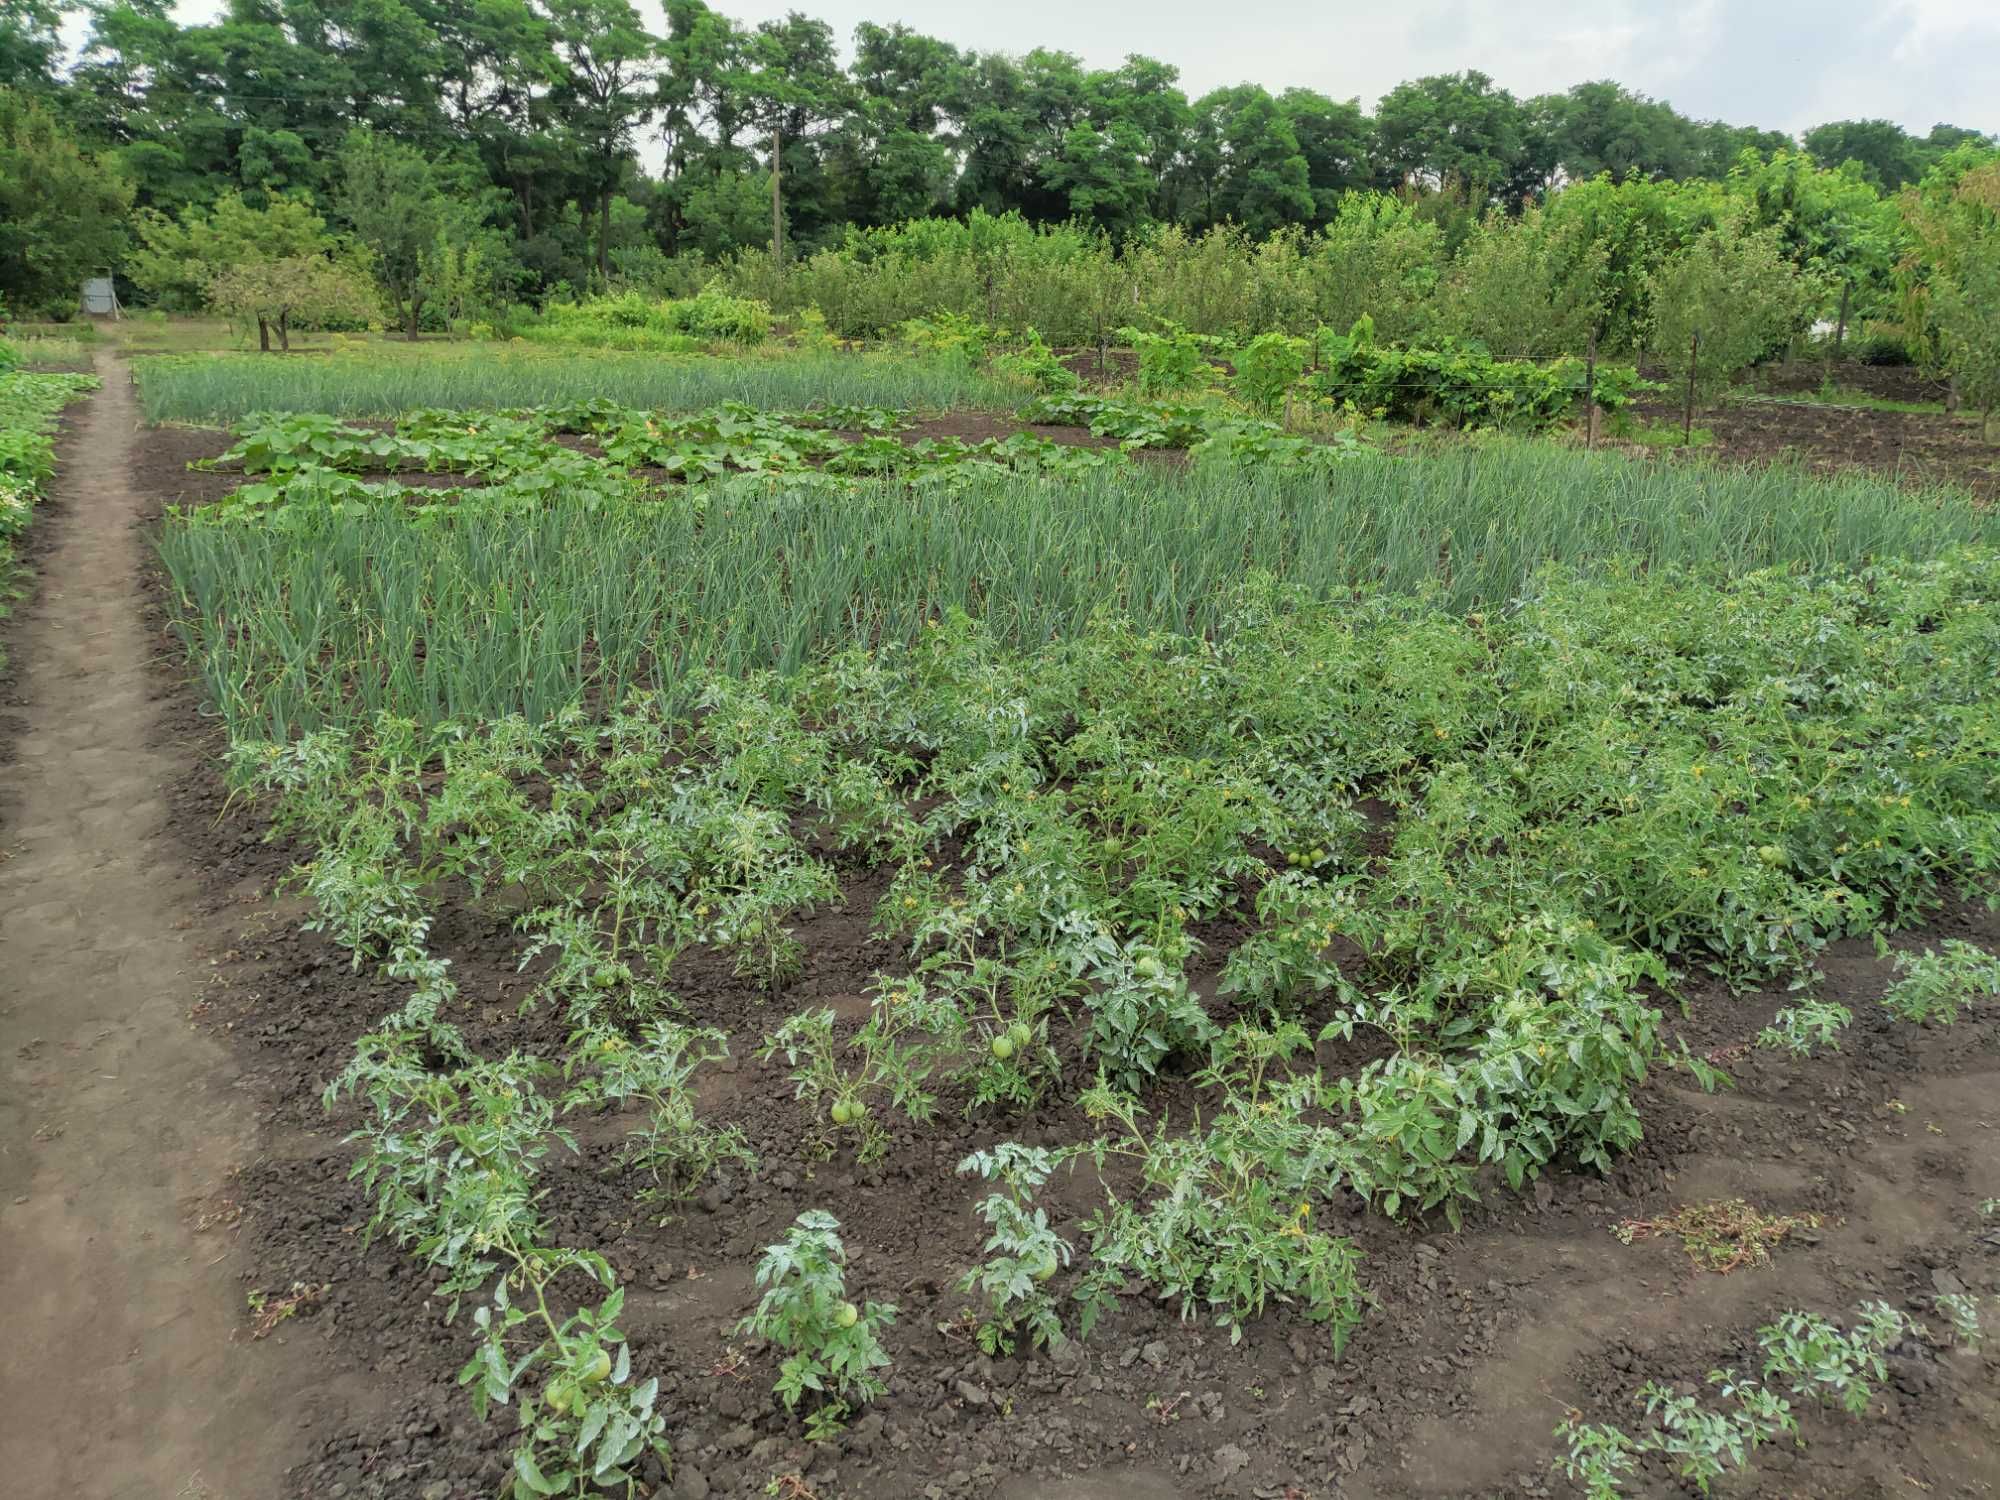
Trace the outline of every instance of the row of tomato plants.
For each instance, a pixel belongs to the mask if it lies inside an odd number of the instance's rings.
[[[524,1484],[614,1482],[664,1431],[652,1382],[633,1383],[610,1268],[589,1251],[546,1243],[536,1181],[566,1112],[634,1098],[646,1107],[629,1152],[642,1195],[669,1205],[749,1153],[738,1131],[695,1110],[691,1081],[731,1040],[690,1022],[674,993],[675,965],[696,949],[724,952],[769,1010],[749,1038],[793,1079],[817,1150],[878,1157],[947,1107],[1004,1121],[1059,1095],[1097,1123],[1067,1149],[1000,1148],[965,1163],[991,1182],[987,1259],[965,1276],[988,1348],[1081,1335],[1133,1284],[1240,1333],[1275,1300],[1291,1303],[1342,1343],[1367,1306],[1354,1245],[1313,1225],[1317,1206],[1351,1192],[1389,1215],[1458,1214],[1491,1182],[1518,1186],[1559,1164],[1604,1168],[1641,1137],[1638,1089],[1664,1063],[1720,1078],[1669,1040],[1661,1008],[1687,973],[1810,985],[1815,954],[1832,937],[1905,923],[1954,885],[1987,889],[2000,855],[2000,553],[1815,577],[1768,573],[1734,581],[1547,576],[1504,614],[1454,616],[1415,599],[1365,598],[1333,609],[1252,581],[1218,641],[1140,632],[1113,617],[1026,656],[999,648],[968,618],[941,619],[916,645],[849,649],[794,677],[712,678],[680,717],[639,696],[607,713],[424,731],[405,721],[232,750],[232,778],[304,845],[317,925],[410,988],[329,1092],[367,1101],[359,1164],[386,1228],[442,1269],[454,1294],[489,1289],[466,1378],[482,1399],[520,1402]],[[872,1393],[887,1313],[840,1296],[838,1238],[817,1218],[788,1240],[769,1295],[796,1294],[752,1329],[791,1344],[781,1395],[835,1403]],[[482,1058],[428,926],[446,896],[517,910],[532,993],[570,1039],[558,1056]],[[872,924],[907,953],[856,1025],[814,1007],[784,1015],[805,913],[841,901],[845,869],[889,869]],[[1076,1158],[1123,1163],[1077,1247],[1051,1226],[1035,1191]],[[1145,1103],[1162,1075],[1193,1076],[1208,1102],[1199,1121],[1170,1128]],[[1372,1060],[1344,1075],[1317,1066],[1312,1042],[1364,1038]],[[1247,934],[1222,954],[1202,941],[1231,922]]]
[[[6,594],[11,589],[15,545],[31,524],[33,510],[55,472],[55,427],[61,410],[99,384],[91,375],[25,372],[11,367],[12,349],[0,342],[0,614],[5,614]]]

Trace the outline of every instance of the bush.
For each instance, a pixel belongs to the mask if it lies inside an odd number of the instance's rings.
[[[1678,385],[1688,380],[1691,354],[1698,391],[1711,398],[1739,371],[1783,348],[1809,326],[1822,299],[1819,281],[1800,272],[1788,257],[1778,229],[1754,229],[1741,219],[1726,217],[1656,267],[1648,283],[1652,314],[1650,345]]]
[[[1136,350],[1139,365],[1138,384],[1143,396],[1155,397],[1201,387],[1219,371],[1204,361],[1201,339],[1171,323],[1165,332],[1152,333],[1129,327],[1119,330],[1120,335]]]
[[[1908,339],[1900,330],[1885,327],[1871,329],[1848,342],[1847,351],[1851,357],[1864,365],[1906,367],[1916,363],[1916,357]]]
[[[523,330],[525,336],[536,341],[585,344],[596,348],[656,352],[696,352],[708,344],[719,342],[757,344],[769,335],[770,315],[764,304],[732,296],[713,287],[692,298],[676,301],[649,298],[636,291],[548,305],[538,326]]]
[[[1323,336],[1317,341],[1324,366],[1309,382],[1314,392],[1390,419],[1415,423],[1436,422],[1457,426],[1545,429],[1570,418],[1583,397],[1586,374],[1585,362],[1570,357],[1547,362],[1496,359],[1478,344],[1446,339],[1424,348],[1400,349],[1375,345],[1363,335]],[[1600,364],[1596,372],[1596,404],[1610,413],[1623,409],[1640,385],[1633,370]]]
[[[1277,411],[1304,370],[1306,341],[1276,332],[1259,335],[1241,350],[1234,361],[1237,389],[1254,410],[1268,414]]]
[[[761,343],[770,334],[771,318],[769,307],[761,302],[729,295],[718,287],[710,286],[694,297],[665,304],[669,326],[675,331],[705,341],[728,341],[747,345]]]

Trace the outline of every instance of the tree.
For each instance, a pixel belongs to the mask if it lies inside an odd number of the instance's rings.
[[[62,52],[60,33],[63,7],[50,0],[12,0],[0,15],[0,88],[51,93],[57,86],[56,70]]]
[[[1858,164],[1865,179],[1879,191],[1893,191],[1920,178],[1926,164],[1924,146],[1893,121],[1875,119],[1826,123],[1807,131],[1801,140],[1806,152],[1823,167],[1835,168],[1850,160]]]
[[[271,351],[270,332],[277,331],[280,350],[289,351],[289,333],[293,322],[367,321],[376,311],[373,290],[365,277],[323,255],[309,254],[247,261],[217,269],[210,278],[207,289],[209,305],[231,319],[256,321],[262,350]]]
[[[1980,407],[1989,429],[1992,413],[2000,404],[2000,154],[1974,144],[1963,144],[1947,152],[1903,198],[1903,210],[1914,237],[1914,249],[1898,270],[1904,284],[1906,325],[1915,344],[1952,378],[1954,394]]]
[[[1933,314],[1938,328],[1945,367],[1951,377],[1955,396],[1982,412],[1982,436],[1991,436],[1993,415],[2000,406],[2000,235],[1984,255],[1966,262],[1954,275],[1940,279],[1933,290]],[[1996,177],[1992,189],[2000,193],[2000,177]]]
[[[853,90],[840,66],[832,31],[823,23],[793,12],[782,22],[763,22],[747,39],[744,56],[746,67],[738,82],[746,122],[777,148],[770,162],[778,195],[773,202],[774,230],[782,232],[788,205],[789,219],[813,234],[830,219],[817,137],[848,113]],[[782,253],[782,245],[773,243],[774,253]]]
[[[127,258],[126,273],[140,290],[171,309],[191,310],[206,306],[209,286],[220,270],[248,263],[327,253],[335,242],[310,201],[283,198],[261,208],[252,208],[240,193],[229,193],[207,212],[187,207],[176,220],[151,210],[143,210],[134,219],[142,245]]]
[[[1589,236],[1579,218],[1554,218],[1532,204],[1517,218],[1490,212],[1461,247],[1450,268],[1444,298],[1446,323],[1453,333],[1483,342],[1492,354],[1501,357],[1585,354],[1592,336],[1601,330],[1608,300],[1608,250]]]
[[[741,249],[768,241],[770,190],[768,173],[727,170],[711,178],[696,179],[682,202],[681,245],[717,260]]]
[[[1290,88],[1277,98],[1278,107],[1290,127],[1306,166],[1307,187],[1314,199],[1316,218],[1322,222],[1332,217],[1342,193],[1366,188],[1370,184],[1372,129],[1357,100],[1338,101],[1304,88]]]
[[[1265,235],[1283,225],[1311,221],[1315,207],[1308,165],[1289,118],[1267,91],[1253,84],[1213,91],[1195,104],[1195,114],[1205,147],[1204,157],[1211,176],[1206,192],[1207,216],[1215,221],[1234,221],[1254,235]]]
[[[1377,158],[1396,183],[1434,187],[1454,182],[1466,185],[1478,199],[1505,195],[1528,151],[1526,121],[1520,103],[1484,73],[1469,70],[1461,73],[1426,77],[1399,85],[1382,98],[1376,117]]]
[[[1777,229],[1754,227],[1747,212],[1738,204],[1709,230],[1660,263],[1649,279],[1651,347],[1677,381],[1687,380],[1691,364],[1697,389],[1710,398],[1739,371],[1776,350],[1803,331],[1824,301],[1824,284],[1800,271],[1789,256]]]
[[[1318,323],[1343,331],[1367,315],[1385,342],[1400,342],[1420,336],[1435,319],[1436,291],[1445,265],[1442,236],[1436,225],[1419,218],[1410,204],[1384,193],[1354,193],[1344,196],[1331,222],[1308,245],[1308,272],[1312,282],[1314,310]]]
[[[1137,140],[1141,162],[1152,182],[1146,216],[1160,220],[1174,216],[1176,182],[1194,116],[1190,104],[1178,84],[1178,70],[1168,64],[1134,53],[1116,71],[1091,73],[1086,80],[1089,118],[1102,131],[1124,126],[1127,141]]]
[[[338,199],[339,211],[359,243],[371,253],[376,279],[410,340],[418,337],[424,305],[438,290],[440,247],[463,242],[462,215],[447,199],[432,164],[419,153],[364,128],[350,132],[340,151],[341,186]]]
[[[1536,100],[1534,106],[1550,148],[1553,163],[1566,181],[1577,182],[1608,173],[1614,180],[1676,178],[1690,174],[1698,158],[1693,123],[1666,105],[1605,79],[1577,84],[1565,93]]]
[[[1043,168],[1043,180],[1049,187],[1067,195],[1070,217],[1088,220],[1117,238],[1128,234],[1145,221],[1155,181],[1142,159],[1146,143],[1135,126],[1121,122],[1102,132],[1089,122],[1073,126],[1065,136],[1061,155]]]
[[[1567,186],[1551,194],[1544,208],[1545,223],[1554,231],[1573,235],[1578,242],[1597,247],[1605,257],[1602,273],[1603,304],[1598,336],[1609,349],[1631,349],[1642,343],[1647,315],[1649,278],[1660,260],[1677,248],[1683,238],[1675,186],[1637,178],[1614,182],[1609,173]]]
[[[654,112],[658,97],[655,83],[660,44],[644,29],[630,0],[551,0],[547,4],[556,50],[565,70],[553,95],[557,113],[575,151],[584,200],[595,205],[597,217],[596,266],[599,276],[609,278],[612,202],[632,156],[636,131]]]
[[[17,309],[72,311],[84,277],[109,271],[118,264],[126,243],[125,220],[132,200],[130,185],[111,167],[81,150],[48,111],[32,98],[0,86],[0,297]]]

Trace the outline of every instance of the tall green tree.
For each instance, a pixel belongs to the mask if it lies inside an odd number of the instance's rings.
[[[1207,170],[1212,174],[1205,194],[1207,213],[1212,222],[1231,221],[1255,235],[1267,234],[1284,225],[1311,222],[1315,208],[1308,163],[1289,117],[1269,92],[1254,84],[1210,92],[1194,105]]]
[[[447,198],[437,168],[418,151],[362,126],[351,132],[340,148],[338,210],[357,242],[370,253],[377,282],[409,339],[419,337],[424,306],[437,293],[444,266],[440,252],[465,241],[463,211]]]
[[[136,287],[166,307],[192,311],[207,306],[209,286],[222,270],[254,262],[327,255],[336,245],[324,219],[308,200],[291,198],[253,206],[241,193],[230,192],[209,209],[187,206],[174,218],[152,210],[140,210],[133,221],[141,244],[127,255],[125,270]]]
[[[1532,112],[1538,115],[1555,165],[1568,181],[1581,181],[1607,174],[1616,180],[1678,178],[1692,171],[1698,159],[1694,123],[1668,106],[1606,79],[1581,83],[1562,93],[1534,101]]]
[[[1372,132],[1370,123],[1357,100],[1337,101],[1307,89],[1291,88],[1278,97],[1278,107],[1290,127],[1306,166],[1307,186],[1315,201],[1315,219],[1322,222],[1331,218],[1342,194],[1369,187],[1374,167],[1371,160]]]
[[[1452,183],[1463,184],[1479,197],[1505,197],[1529,154],[1528,123],[1521,103],[1484,73],[1472,71],[1424,77],[1397,86],[1381,99],[1376,118],[1378,161],[1395,184],[1437,187]]]
[[[579,200],[596,210],[595,267],[600,277],[609,278],[613,199],[633,160],[637,133],[658,106],[656,78],[660,44],[643,26],[630,0],[546,0],[552,36],[563,74],[552,92],[556,117],[574,158]]]
[[[0,86],[0,296],[12,309],[64,314],[74,309],[84,278],[109,271],[118,264],[126,243],[126,218],[132,199],[130,186],[112,166],[82,149],[49,109],[32,96]]]
[[[1067,197],[1070,218],[1089,221],[1118,239],[1124,237],[1146,222],[1156,180],[1144,163],[1145,140],[1135,125],[1119,121],[1103,131],[1087,122],[1072,126],[1064,138],[1062,153],[1043,167],[1044,183]]]
[[[1823,167],[1836,168],[1849,161],[1857,163],[1865,179],[1879,191],[1893,191],[1921,177],[1927,154],[1924,145],[1893,121],[1873,119],[1831,122],[1809,129],[1801,139],[1805,151]]]
[[[27,92],[54,93],[58,85],[57,71],[61,56],[60,26],[64,8],[53,0],[12,0],[0,13],[0,86]]]

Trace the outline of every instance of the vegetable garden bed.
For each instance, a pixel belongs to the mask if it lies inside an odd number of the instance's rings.
[[[1809,1443],[1745,1455],[1800,1494],[1844,1494],[1856,1462],[1950,1480],[1980,1421],[1937,1399],[1983,1378],[1947,1299],[1994,1282],[1982,1205],[2000,1190],[1980,1134],[1999,1031],[1973,949],[2000,943],[1980,896],[1991,881],[1995,567],[1979,512],[1859,483],[1841,489],[1505,448],[1218,481],[1214,469],[952,486],[838,480],[864,540],[898,508],[951,545],[876,574],[807,570],[814,501],[787,476],[522,513],[298,494],[168,519],[161,655],[190,643],[233,744],[184,707],[190,762],[176,823],[225,910],[302,872],[232,939],[211,1001],[291,1148],[238,1182],[270,1326],[372,1370],[394,1409],[386,1428],[326,1432],[301,1494],[528,1493],[582,1455],[649,1492],[1064,1497],[1070,1475],[1157,1495],[1561,1493],[1551,1465],[1628,1462],[1628,1492],[1659,1492],[1687,1446],[1631,1401],[1644,1383],[1773,1360],[1788,1309],[1828,1314],[1811,1353],[1761,1370]],[[639,652],[615,675],[616,643],[672,617],[615,588],[576,635],[535,591],[463,591],[451,569],[581,588],[591,548],[707,582],[680,602],[682,635],[731,623],[728,651]],[[1487,535],[1521,530],[1551,479],[1568,507],[1472,570],[1401,556],[1432,597],[1373,597],[1397,544],[1354,527],[1373,493],[1484,509]],[[846,1283],[802,1282],[829,1359],[789,1404],[772,1322],[747,1329],[761,1257],[812,1213],[837,1219]],[[1802,1228],[1758,1267],[1695,1277],[1678,1245],[1618,1231],[1736,1199]],[[764,625],[693,556],[740,510],[785,563]],[[388,436],[315,429],[327,473],[444,456],[445,419]],[[514,1255],[552,1320],[513,1328],[496,1367],[469,1318]],[[1105,571],[1003,578],[992,564],[1040,556],[993,522],[1081,527],[1046,554]],[[1242,519],[1286,517],[1272,582],[1244,584]],[[1815,1374],[1851,1357],[1865,1416],[1820,1415]],[[1901,975],[1861,935],[1881,924],[1928,961]],[[367,594],[409,565],[423,581],[414,613]],[[499,648],[503,670],[440,678],[445,655]],[[315,557],[331,611],[303,635]],[[160,467],[161,501],[216,481]],[[1413,535],[1477,535],[1425,513]],[[1163,533],[1170,507],[1215,529]],[[374,1177],[336,1186],[360,1150]],[[482,727],[513,701],[534,718]]]

